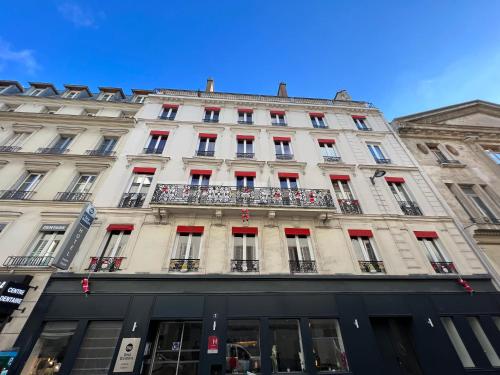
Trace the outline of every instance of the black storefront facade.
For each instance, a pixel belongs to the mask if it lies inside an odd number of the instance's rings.
[[[20,373],[26,365],[38,366],[34,373],[80,374],[121,373],[148,374],[192,374],[259,373],[263,374],[282,373],[318,374],[323,373],[382,374],[491,374],[500,372],[484,348],[484,340],[479,339],[471,324],[479,324],[493,350],[500,354],[500,333],[497,318],[500,314],[500,296],[486,276],[475,276],[467,279],[475,291],[470,295],[453,277],[443,276],[402,277],[308,276],[269,277],[132,275],[102,274],[92,275],[90,282],[91,294],[85,297],[81,285],[82,275],[56,274],[50,281],[36,306],[16,344],[21,350],[9,374]],[[63,354],[43,354],[42,340],[54,351],[54,340],[64,341]],[[451,335],[458,334],[463,345],[456,350],[450,338],[450,327],[445,325],[451,320],[453,324]],[[46,356],[44,364],[33,365],[36,360],[35,350]],[[340,329],[341,337],[335,336],[335,324]],[[59,360],[54,371],[43,369],[54,365]]]

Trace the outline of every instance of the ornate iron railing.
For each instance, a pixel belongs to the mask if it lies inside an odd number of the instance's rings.
[[[70,192],[58,192],[54,199],[56,201],[73,201],[77,202],[88,201],[91,195],[91,193]]]
[[[51,263],[54,258],[50,256],[9,256],[4,262],[3,266],[10,267],[48,267]]]
[[[257,260],[241,260],[237,259],[239,260],[231,260],[231,272],[258,272],[259,270],[259,261]]]
[[[163,146],[162,148],[158,148],[148,147],[149,148],[144,148],[143,151],[144,154],[162,154],[163,150]]]
[[[398,201],[398,203],[401,209],[405,215],[416,216],[421,216],[423,215],[420,209],[416,203],[411,201]]]
[[[196,156],[202,156],[213,157],[215,152],[216,151],[209,151],[197,150],[196,152]]]
[[[362,272],[371,273],[385,273],[385,267],[383,262],[381,261],[359,261],[360,269],[361,267]]]
[[[0,146],[0,152],[5,153],[14,152],[18,152],[21,148],[22,147],[16,146]]]
[[[120,270],[121,265],[123,260],[127,258],[123,257],[91,257],[90,263],[87,269],[91,272],[112,272]]]
[[[391,159],[383,158],[376,158],[375,160],[377,164],[391,164]]]
[[[10,190],[1,190],[0,193],[0,199],[9,200],[27,200],[31,199],[31,198],[34,193],[34,191],[30,191]]]
[[[453,262],[430,262],[432,266],[436,273],[444,274],[449,273],[455,274],[458,272],[457,271]]]
[[[358,200],[350,199],[337,199],[338,203],[342,213],[347,214],[351,214],[355,215],[358,214],[362,214],[362,211]]]
[[[341,161],[341,157],[337,156],[323,156],[325,162],[337,162]]]
[[[66,148],[51,147],[47,147],[49,148],[38,148],[36,152],[38,153],[45,154],[63,154],[68,152],[70,150]]]
[[[216,123],[220,122],[219,121],[219,119],[217,118],[209,119],[211,118],[203,118],[203,122]]]
[[[294,156],[293,154],[276,154],[276,159],[279,160],[293,160]]]
[[[253,121],[248,121],[238,120],[238,124],[246,124],[250,125],[253,124]]]
[[[175,114],[168,116],[160,115],[158,118],[162,120],[168,120],[173,121],[175,118],[176,114]]]
[[[280,123],[276,122],[272,122],[272,126],[287,126],[287,123],[285,122],[281,123],[280,121]]]
[[[153,204],[180,204],[205,205],[259,206],[266,207],[272,206],[281,207],[326,208],[334,208],[334,202],[329,190],[319,189],[284,189],[272,187],[262,187],[250,188],[246,187],[238,188],[234,186],[204,186],[188,185],[166,184],[157,184],[151,202]]]
[[[316,263],[314,260],[291,260],[289,261],[290,271],[292,273],[315,273],[317,272]]]
[[[115,151],[108,150],[102,149],[93,149],[91,150],[86,150],[86,154],[90,156],[113,156],[115,155]]]
[[[170,262],[169,269],[170,271],[183,272],[193,272],[198,271],[199,267],[200,259],[171,259]]]
[[[252,159],[254,158],[255,154],[253,153],[238,153],[236,154],[237,158]]]
[[[321,125],[313,124],[313,128],[327,129],[329,127],[326,125]]]
[[[143,206],[145,199],[146,194],[144,193],[124,193],[121,200],[119,204],[119,207],[124,208],[139,208]]]

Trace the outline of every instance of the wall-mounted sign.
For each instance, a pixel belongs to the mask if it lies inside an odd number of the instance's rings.
[[[41,227],[40,231],[49,232],[65,232],[68,227],[68,225],[66,224],[45,224]]]
[[[209,336],[208,338],[208,342],[207,353],[210,354],[217,354],[218,352],[218,337],[216,336]]]
[[[22,302],[29,288],[29,284],[20,283],[9,281],[4,281],[0,280],[0,306],[8,309],[13,310],[18,308]]]
[[[67,270],[76,254],[82,242],[96,216],[96,209],[91,203],[87,203],[81,212],[79,217],[72,227],[61,247],[58,255],[52,264],[54,266],[61,269]]]
[[[141,338],[123,338],[121,342],[120,348],[118,354],[115,364],[113,372],[117,373],[122,372],[133,372],[135,363],[136,362],[137,354],[141,340]]]
[[[11,366],[15,358],[18,354],[18,350],[16,347],[15,349],[11,349],[3,351],[0,351],[0,375],[4,375],[8,374],[8,370]]]

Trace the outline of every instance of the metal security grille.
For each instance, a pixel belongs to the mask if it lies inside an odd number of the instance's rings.
[[[109,370],[118,339],[122,326],[122,321],[94,321],[89,323],[87,330],[71,373],[73,375],[107,375]]]

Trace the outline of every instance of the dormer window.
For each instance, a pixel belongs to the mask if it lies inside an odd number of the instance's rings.
[[[110,100],[114,99],[115,94],[114,93],[104,92],[106,93],[102,93],[99,100],[104,101],[112,101]]]
[[[46,89],[36,88],[31,91],[30,96],[40,96],[43,92]]]
[[[136,103],[140,104],[144,103],[145,99],[146,101],[147,96],[145,95],[137,95],[136,97],[135,95],[133,102]]]
[[[64,97],[69,99],[73,99],[77,98],[80,94],[80,91],[74,90],[72,90],[65,93]]]

